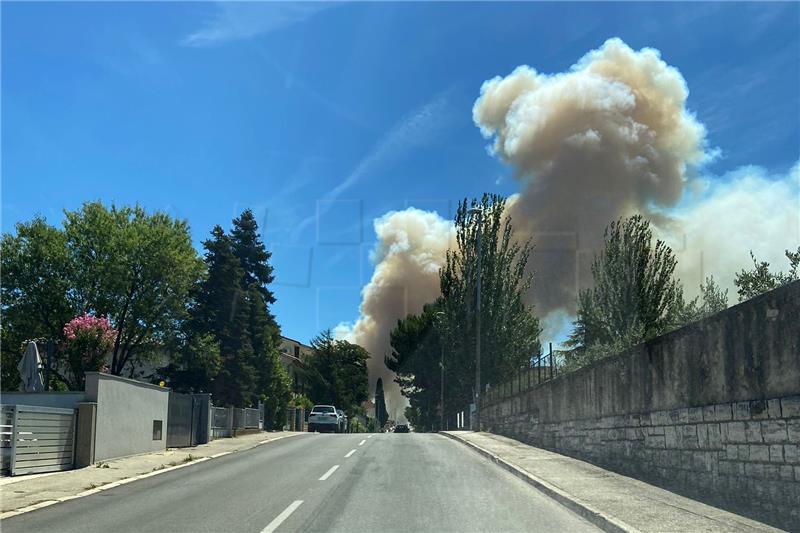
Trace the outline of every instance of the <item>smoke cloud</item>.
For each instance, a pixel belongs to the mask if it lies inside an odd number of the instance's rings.
[[[796,250],[800,242],[800,161],[785,175],[770,175],[763,169],[756,167],[741,168],[713,181],[697,181],[701,191],[684,206],[673,210],[674,222],[658,229],[659,236],[670,244],[676,254],[678,261],[676,275],[684,282],[685,292],[690,296],[697,296],[699,285],[707,276],[712,275],[721,287],[729,289],[729,303],[734,304],[738,299],[733,281],[735,274],[743,268],[752,268],[752,262],[748,253],[752,250],[757,259],[769,262],[773,270],[788,270],[788,261],[784,254],[785,250]]]
[[[454,238],[453,224],[435,213],[409,208],[402,211],[390,212],[375,220],[374,227],[378,241],[371,258],[376,266],[370,282],[362,289],[362,302],[360,308],[360,317],[351,328],[341,324],[334,332],[340,338],[347,338],[367,349],[371,356],[368,362],[370,381],[370,394],[374,393],[377,378],[383,378],[386,401],[390,416],[396,419],[404,417],[403,411],[407,403],[394,379],[394,374],[384,365],[384,358],[390,354],[390,333],[398,321],[411,313],[421,313],[423,305],[434,300],[439,294],[439,269],[443,266],[447,249]]]
[[[613,219],[639,212],[658,222],[665,217],[664,211],[680,201],[689,172],[706,159],[704,128],[685,107],[688,90],[681,74],[662,60],[658,51],[646,48],[636,52],[618,39],[609,39],[599,49],[589,52],[565,73],[547,75],[523,65],[504,78],[497,77],[485,82],[473,109],[473,119],[485,137],[493,139],[492,152],[513,167],[522,185],[522,191],[508,209],[519,235],[533,237],[536,248],[531,264],[538,276],[533,297],[541,314],[564,308],[573,313],[577,287],[586,285],[589,261],[602,242],[603,228]]]
[[[696,294],[703,278],[712,273],[724,288],[733,288],[733,274],[750,264],[749,251],[785,270],[784,249],[800,245],[800,163],[787,176],[771,176],[754,166],[711,179],[697,178],[698,170],[717,154],[707,147],[705,128],[686,107],[688,88],[680,72],[663,61],[657,49],[634,50],[618,39],[610,39],[561,74],[543,74],[523,65],[504,78],[497,77],[485,82],[473,107],[473,120],[491,144],[491,152],[513,168],[521,190],[506,203],[519,239],[532,238],[535,248],[530,263],[536,274],[529,303],[534,303],[547,335],[563,334],[574,311],[577,290],[590,284],[589,267],[592,257],[601,247],[604,228],[614,219],[639,213],[651,219],[659,237],[668,241],[678,255],[678,273],[690,297]],[[398,320],[439,296],[438,273],[455,232],[451,223],[432,213],[411,209],[387,214],[374,222],[379,241],[373,256],[376,266],[374,275],[362,292],[361,316],[352,328],[340,331],[370,351],[370,387],[382,376],[387,387],[387,403],[395,416],[406,404],[382,360],[389,352],[389,333]],[[737,297],[733,290],[729,296],[733,304]]]

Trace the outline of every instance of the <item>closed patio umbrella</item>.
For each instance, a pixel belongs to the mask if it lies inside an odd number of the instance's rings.
[[[41,359],[35,342],[29,342],[24,355],[17,367],[21,378],[20,385],[20,391],[31,392],[39,392],[44,390],[44,382],[41,371],[42,367]]]

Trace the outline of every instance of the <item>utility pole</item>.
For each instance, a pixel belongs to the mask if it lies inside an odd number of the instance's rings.
[[[476,411],[475,418],[475,423],[476,431],[481,431],[481,409],[480,405],[481,395],[481,260],[482,250],[481,246],[482,220],[482,208],[476,207],[468,210],[468,213],[477,217],[477,276],[476,290],[477,294],[476,311],[476,381],[475,404]]]
[[[440,311],[435,313],[437,320],[437,324],[439,327],[440,360],[440,371],[441,375],[440,380],[440,431],[445,431],[445,417],[444,394],[444,355],[443,328],[442,326],[445,314],[446,313]]]

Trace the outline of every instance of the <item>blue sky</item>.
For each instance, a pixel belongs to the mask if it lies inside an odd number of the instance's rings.
[[[486,191],[511,194],[519,190],[509,168],[486,153],[486,141],[472,122],[471,110],[483,81],[527,63],[543,73],[560,72],[610,37],[620,37],[633,48],[654,47],[685,76],[690,92],[688,106],[707,128],[709,141],[722,155],[704,170],[719,177],[743,165],[758,165],[770,172],[783,173],[798,160],[800,137],[800,3],[743,4],[477,4],[408,4],[20,3],[2,3],[2,231],[38,213],[59,224],[62,208],[75,209],[86,199],[142,204],[189,220],[197,247],[216,223],[226,226],[245,206],[255,209],[276,266],[276,313],[286,335],[306,341],[321,329],[357,319],[361,288],[371,276],[372,220],[384,213],[412,205],[448,216],[457,199]]]

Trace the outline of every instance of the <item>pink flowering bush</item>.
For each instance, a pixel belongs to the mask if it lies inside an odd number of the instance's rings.
[[[65,339],[62,348],[77,385],[83,387],[85,371],[107,371],[107,358],[113,347],[116,339],[116,334],[107,318],[103,317],[96,317],[85,313],[73,319],[64,326],[63,331]]]

